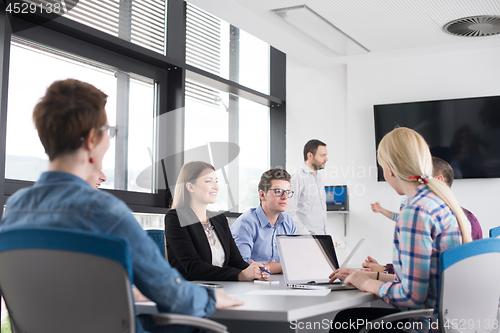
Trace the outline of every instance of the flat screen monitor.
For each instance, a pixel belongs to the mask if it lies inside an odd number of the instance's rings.
[[[348,206],[347,185],[336,185],[334,186],[325,186],[326,196],[327,211],[348,211]]]
[[[440,158],[450,163],[455,173],[455,179],[464,178],[500,178],[500,96],[485,97],[405,103],[378,105],[374,105],[375,136],[377,148],[384,135],[398,126],[412,128],[421,134],[428,143],[432,155]],[[378,180],[384,180],[382,170],[379,165]]]

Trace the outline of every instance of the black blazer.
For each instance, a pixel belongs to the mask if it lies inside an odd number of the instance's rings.
[[[243,260],[232,236],[227,219],[223,214],[214,215],[214,213],[207,212],[209,219],[212,224],[225,252],[225,260],[222,267],[212,266],[212,255],[209,243],[202,225],[192,210],[188,207],[184,207],[179,210],[173,209],[168,212],[165,217],[165,234],[167,246],[168,260],[171,266],[175,268],[188,280],[229,281],[231,280],[238,281],[238,274],[250,265]],[[183,225],[189,224],[182,227],[179,221],[179,215]]]

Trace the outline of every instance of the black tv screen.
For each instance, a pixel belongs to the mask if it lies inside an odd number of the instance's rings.
[[[376,148],[384,135],[397,127],[409,127],[420,133],[426,140],[433,156],[439,157],[448,162],[452,166],[455,173],[455,179],[464,178],[500,178],[500,96],[404,103],[379,105],[374,105]],[[379,165],[378,180],[384,180],[382,170]]]

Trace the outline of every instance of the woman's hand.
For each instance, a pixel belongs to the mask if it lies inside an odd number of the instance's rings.
[[[345,284],[349,286],[353,286],[360,290],[361,291],[369,291],[371,292],[373,288],[368,289],[368,285],[369,281],[374,281],[368,275],[360,271],[359,271],[354,270],[345,280]]]
[[[261,267],[266,270],[269,271],[269,267],[267,266],[263,263],[259,263],[251,261],[250,260],[250,265],[239,273],[238,278],[239,281],[251,281],[255,279],[262,280],[268,280],[270,275],[267,273],[261,270],[260,267]]]
[[[331,283],[336,279],[344,280],[352,273],[358,270],[351,268],[344,267],[339,269],[338,269],[332,273],[329,277],[330,279],[330,283]]]
[[[215,289],[216,303],[216,308],[219,309],[230,307],[243,305],[245,303],[244,302],[232,297],[228,296],[225,292],[225,291],[221,289],[217,289],[216,291]]]
[[[376,203],[372,203],[371,206],[372,211],[376,213],[382,213],[383,208],[381,206],[379,202],[374,202]]]
[[[368,256],[362,264],[362,271],[385,272],[385,267],[379,264],[378,263],[375,259],[369,256]]]

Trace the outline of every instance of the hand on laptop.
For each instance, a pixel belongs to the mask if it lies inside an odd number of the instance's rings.
[[[388,281],[394,277],[391,275],[383,274],[386,278],[379,280],[378,274],[373,273],[365,272],[351,268],[343,267],[333,272],[330,276],[330,284],[335,278],[343,279],[346,286],[353,286],[361,291],[365,291],[377,294],[379,288],[384,281]],[[377,276],[377,279],[374,278]]]
[[[367,276],[369,275],[357,270],[353,270],[353,272],[347,276],[344,282],[347,286],[353,286],[360,290],[361,291],[371,291],[372,288],[369,288],[369,282],[374,280]]]
[[[353,268],[342,267],[342,268],[336,270],[329,276],[330,280],[329,283],[331,283],[336,279],[345,280],[349,275],[357,270]]]
[[[375,259],[369,256],[368,256],[362,264],[362,266],[361,270],[364,271],[384,272],[385,268],[385,267],[379,264],[378,263]]]
[[[215,289],[216,303],[216,308],[219,309],[230,307],[243,305],[245,303],[244,302],[232,297],[228,296],[225,292],[225,291],[221,289],[217,289],[216,291]]]

